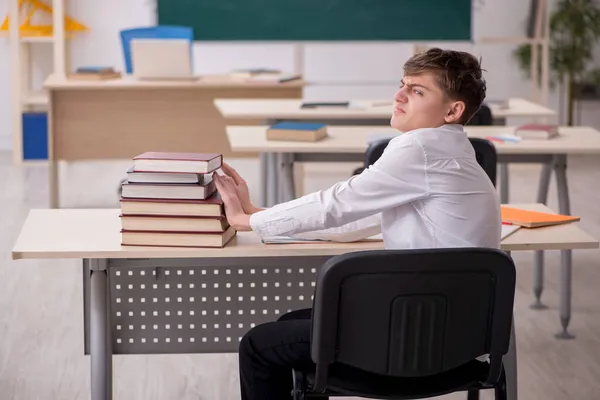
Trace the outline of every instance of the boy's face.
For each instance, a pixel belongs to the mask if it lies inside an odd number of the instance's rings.
[[[464,110],[464,102],[458,101],[453,101],[447,97],[439,87],[436,81],[437,77],[433,72],[426,72],[418,75],[404,76],[399,89],[394,96],[394,107],[390,125],[401,132],[405,132],[416,129],[438,127],[444,124],[458,123]]]

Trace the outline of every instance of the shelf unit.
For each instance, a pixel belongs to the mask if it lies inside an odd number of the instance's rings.
[[[48,105],[48,97],[45,91],[32,91],[31,84],[31,62],[32,44],[42,44],[52,46],[53,62],[52,72],[56,74],[65,74],[67,66],[67,52],[65,28],[65,0],[52,0],[52,4],[47,3],[52,7],[52,24],[53,32],[52,36],[21,36],[20,29],[21,21],[20,0],[10,0],[9,15],[9,26],[8,35],[10,59],[11,87],[11,102],[12,106],[11,119],[11,125],[13,137],[13,164],[24,164],[23,143],[23,113],[34,111],[47,111]]]

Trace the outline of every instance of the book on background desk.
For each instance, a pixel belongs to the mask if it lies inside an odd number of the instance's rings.
[[[558,126],[550,124],[525,124],[515,128],[515,135],[523,139],[546,140],[554,138],[559,136]]]
[[[222,166],[222,155],[210,153],[188,153],[166,152],[145,152],[133,158],[134,164],[134,171],[147,172],[160,172],[191,173],[206,174],[214,171]]]
[[[503,205],[501,206],[502,220],[504,224],[510,224],[517,225],[522,227],[531,228],[556,225],[579,221],[581,217],[567,215],[547,213],[520,209]]]
[[[267,140],[294,141],[308,141],[312,142],[321,140],[328,136],[327,129],[327,125],[323,123],[297,122],[283,122],[272,125],[266,130],[266,136]]]

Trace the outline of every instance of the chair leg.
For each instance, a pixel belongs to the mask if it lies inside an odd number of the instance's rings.
[[[503,367],[498,381],[494,388],[495,392],[495,400],[507,400],[507,394],[506,375],[504,369]]]
[[[292,394],[293,400],[305,400],[305,394],[306,388],[304,376],[303,372],[295,370],[292,371],[293,377],[293,387]]]
[[[479,400],[479,390],[477,389],[472,389],[467,391],[467,400]]]

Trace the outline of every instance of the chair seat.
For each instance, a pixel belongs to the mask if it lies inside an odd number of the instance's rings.
[[[337,364],[332,365],[329,372],[327,392],[322,395],[331,396],[358,396],[379,399],[417,399],[442,395],[457,391],[473,388],[485,388],[479,383],[485,381],[489,373],[490,364],[474,360],[452,370],[432,377],[404,378],[392,378],[362,371],[345,365]],[[306,377],[309,387],[313,388],[314,376],[314,371],[309,371]]]

